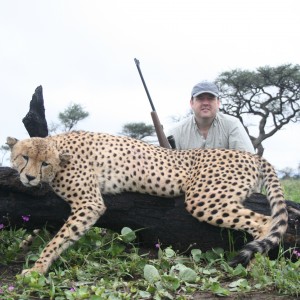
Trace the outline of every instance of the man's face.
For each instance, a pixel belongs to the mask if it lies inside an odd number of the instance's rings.
[[[220,100],[215,96],[213,94],[207,93],[203,93],[191,99],[190,102],[191,107],[195,114],[197,118],[214,118],[219,109],[220,104]]]

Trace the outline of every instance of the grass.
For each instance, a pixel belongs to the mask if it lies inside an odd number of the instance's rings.
[[[289,200],[300,203],[300,180],[298,179],[286,179],[281,181],[282,184],[284,189],[285,198],[288,200]]]
[[[200,249],[192,249],[190,256],[182,255],[169,248],[161,249],[159,244],[153,246],[152,252],[141,254],[140,249],[134,244],[135,232],[125,227],[120,234],[98,228],[93,228],[73,246],[68,249],[53,265],[47,275],[40,275],[34,272],[25,277],[18,275],[8,281],[4,274],[0,274],[0,299],[7,299],[90,299],[94,300],[111,299],[195,299],[195,294],[202,292],[220,296],[226,296],[257,292],[297,296],[300,295],[300,264],[299,253],[290,253],[292,260],[279,256],[275,262],[259,254],[249,271],[240,265],[234,269],[227,264],[226,258],[229,254],[220,249],[214,249],[203,254]],[[24,268],[31,266],[50,237],[45,230],[36,240],[30,248]],[[15,249],[21,236],[26,236],[23,230],[15,230],[17,239],[9,239]],[[10,235],[8,231],[1,231],[3,240],[6,234]],[[11,256],[5,260],[8,264]],[[21,254],[16,252],[16,256]]]
[[[82,238],[66,251],[52,266],[46,276],[34,272],[25,277],[13,274],[8,274],[5,265],[18,265],[20,269],[30,267],[38,257],[47,242],[51,239],[51,235],[45,230],[41,232],[26,253],[22,253],[19,249],[19,243],[29,234],[23,229],[11,229],[7,223],[4,228],[0,228],[0,252],[1,256],[0,273],[0,299],[70,299],[112,300],[123,299],[201,299],[216,296],[224,296],[241,297],[258,293],[260,298],[268,293],[274,300],[277,294],[296,297],[300,296],[300,252],[292,250],[280,254],[276,260],[271,260],[267,257],[258,254],[250,269],[246,269],[240,265],[232,269],[227,263],[227,259],[233,255],[220,249],[213,249],[205,253],[198,249],[193,249],[189,255],[180,254],[169,247],[162,249],[158,243],[148,250],[139,249],[139,245],[135,243],[136,233],[129,228],[125,228],[119,233],[112,232],[101,228],[93,228]],[[299,189],[299,181],[288,180],[283,182],[287,199],[300,202],[298,193]],[[23,216],[24,222],[28,220]]]

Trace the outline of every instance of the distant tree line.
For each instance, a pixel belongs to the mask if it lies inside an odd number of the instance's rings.
[[[295,169],[288,167],[278,170],[279,175],[281,179],[300,179],[300,162],[297,169]]]

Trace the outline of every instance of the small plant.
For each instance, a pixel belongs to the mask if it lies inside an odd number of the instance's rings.
[[[15,260],[17,255],[21,252],[21,250],[19,246],[21,242],[25,239],[27,234],[25,229],[21,228],[20,229],[16,229],[11,227],[8,218],[3,218],[5,222],[1,223],[0,226],[0,247],[1,263],[3,264],[7,264]]]
[[[0,274],[0,299],[38,299],[43,298],[59,300],[64,299],[129,299],[192,299],[203,292],[219,296],[241,295],[254,292],[270,292],[296,296],[300,296],[300,251],[295,249],[290,252],[291,259],[285,259],[281,250],[278,260],[271,260],[263,255],[257,254],[249,270],[240,265],[235,268],[230,267],[227,262],[227,257],[232,253],[225,253],[223,249],[213,249],[204,253],[199,249],[190,249],[189,253],[181,254],[168,247],[163,248],[160,242],[156,243],[151,251],[151,256],[146,253],[140,254],[140,250],[135,242],[136,232],[127,227],[123,228],[119,234],[105,229],[95,227],[88,231],[86,235],[64,252],[60,259],[53,264],[48,274],[44,275],[33,272],[25,276],[17,275],[15,280],[8,281],[5,273]],[[28,233],[23,229],[9,229],[7,223],[0,227],[0,248],[3,256],[2,261],[13,262],[20,253],[19,244],[22,239],[28,237]],[[51,238],[49,231],[44,230],[38,234],[32,246],[29,247],[24,267],[28,268],[33,264],[46,244]],[[30,216],[23,216],[24,223],[30,221]]]

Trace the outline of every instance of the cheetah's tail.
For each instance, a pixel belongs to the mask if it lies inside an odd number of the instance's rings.
[[[285,201],[283,194],[282,188],[280,182],[272,165],[262,158],[261,158],[261,170],[263,177],[263,183],[267,193],[267,197],[270,204],[271,210],[271,223],[268,225],[269,229],[266,233],[266,235],[257,240],[255,240],[247,244],[243,249],[230,263],[231,266],[237,266],[240,262],[243,266],[247,266],[250,261],[253,257],[256,252],[263,253],[267,253],[271,249],[279,244],[281,239],[287,228],[288,224],[288,214]]]

